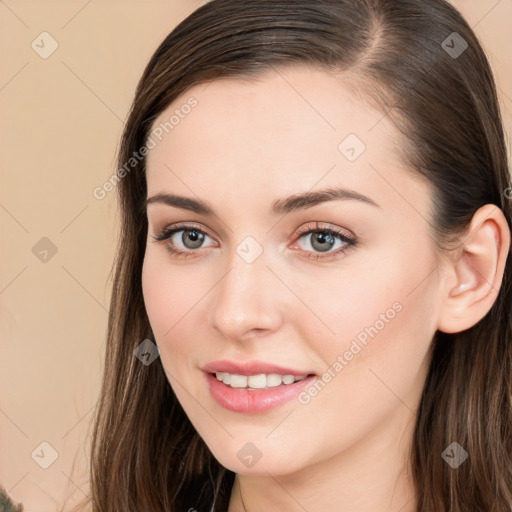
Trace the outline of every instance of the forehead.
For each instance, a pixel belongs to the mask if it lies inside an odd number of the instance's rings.
[[[392,202],[398,193],[384,183],[382,174],[403,189],[409,179],[413,187],[418,179],[401,167],[398,154],[401,139],[397,131],[384,115],[367,104],[344,85],[342,76],[307,67],[299,67],[270,71],[252,80],[224,79],[194,86],[174,101],[154,122],[153,131],[167,122],[167,129],[147,157],[148,190],[150,195],[171,188],[190,195],[190,190],[203,197],[221,194],[224,199],[231,195],[254,197],[255,193],[273,197],[310,190],[314,187],[343,186],[380,197],[387,194]]]

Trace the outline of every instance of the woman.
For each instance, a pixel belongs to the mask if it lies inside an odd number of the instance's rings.
[[[121,144],[117,180],[122,218],[110,317],[105,373],[93,438],[91,473],[92,511],[241,511],[279,510],[509,512],[512,507],[512,367],[510,229],[512,216],[506,148],[494,81],[487,59],[473,32],[457,11],[443,0],[214,0],[193,13],[169,34],[150,60],[138,86]]]

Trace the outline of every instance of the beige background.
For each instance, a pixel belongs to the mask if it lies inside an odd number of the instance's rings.
[[[24,502],[26,512],[55,512],[68,499],[66,509],[88,492],[86,475],[90,420],[99,390],[110,289],[109,277],[116,233],[116,208],[114,192],[101,201],[93,198],[92,189],[103,184],[115,169],[114,155],[136,84],[152,52],[173,27],[203,2],[197,0],[137,1],[107,1],[97,0],[38,2],[0,0],[0,41],[3,53],[0,68],[0,124],[1,158],[0,219],[2,242],[0,246],[0,481],[15,500]],[[508,132],[512,134],[512,33],[512,0],[460,0],[455,2],[483,41],[495,70]],[[41,32],[48,32],[59,46],[46,60],[39,55],[51,48],[52,40]],[[51,463],[53,450],[59,455],[47,470],[39,466]]]

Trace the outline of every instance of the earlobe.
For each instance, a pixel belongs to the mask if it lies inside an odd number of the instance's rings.
[[[449,274],[453,277],[446,284],[442,307],[438,321],[438,330],[448,333],[456,333],[470,328],[480,321],[489,311],[497,298],[502,281],[510,245],[510,231],[505,217],[501,209],[495,205],[489,204],[482,207],[475,213],[467,230],[461,238],[461,246],[457,251],[457,257],[450,264]]]

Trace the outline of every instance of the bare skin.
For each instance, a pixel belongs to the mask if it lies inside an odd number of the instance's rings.
[[[501,282],[511,235],[500,209],[488,204],[476,213],[462,249],[449,255],[441,254],[429,231],[430,185],[403,165],[396,149],[401,139],[391,122],[350,93],[341,80],[320,70],[298,68],[271,72],[252,82],[221,80],[193,87],[177,100],[154,122],[155,127],[192,96],[199,102],[147,156],[148,198],[165,192],[207,202],[216,214],[209,216],[158,202],[148,204],[148,236],[142,279],[146,307],[168,380],[189,418],[218,461],[237,474],[228,512],[298,511],[414,512],[416,504],[408,454],[417,410],[429,362],[429,347],[437,329],[455,333],[476,324],[492,306]],[[274,409],[253,415],[224,409],[211,397],[201,367],[216,359],[267,361],[322,376],[331,368],[331,380],[318,392],[307,393]],[[276,199],[332,187],[343,187],[368,197],[373,203],[352,199],[334,200],[276,216],[269,212]],[[164,228],[186,223],[206,234],[199,249],[180,231],[162,243],[154,240]],[[317,229],[334,229],[357,241],[351,246],[335,235],[319,244],[313,233],[297,235],[301,228]],[[250,468],[236,455],[250,441],[262,455]],[[263,252],[249,264],[236,250],[243,241],[245,250]],[[186,258],[169,253],[168,246],[189,253]],[[334,367],[339,355],[345,360],[339,372]]]

